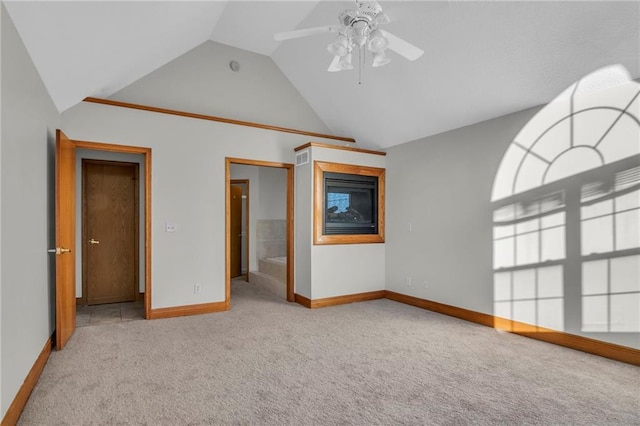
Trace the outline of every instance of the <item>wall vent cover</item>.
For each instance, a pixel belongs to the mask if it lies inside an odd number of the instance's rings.
[[[301,166],[309,163],[309,150],[306,150],[295,154],[297,155],[295,157],[295,162],[296,166]]]

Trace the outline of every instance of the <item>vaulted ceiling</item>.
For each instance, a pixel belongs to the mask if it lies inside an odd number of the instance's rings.
[[[362,70],[362,84],[358,84],[358,69],[334,73],[326,72],[332,58],[325,49],[335,36],[329,33],[276,43],[274,33],[302,28],[336,24],[339,12],[354,7],[354,2],[306,1],[120,1],[28,1],[4,2],[57,108],[62,112],[88,96],[107,97],[209,39],[270,57],[329,128],[337,135],[354,137],[363,147],[384,148],[549,102],[576,80],[600,68],[616,64],[624,66],[632,79],[640,78],[640,1],[530,2],[458,1],[380,1],[391,21],[384,29],[422,48],[426,53],[413,63],[391,52],[392,63],[375,69],[368,63]]]

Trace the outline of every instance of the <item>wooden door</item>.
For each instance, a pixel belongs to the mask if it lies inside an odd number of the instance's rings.
[[[75,331],[76,323],[75,298],[75,185],[75,146],[62,131],[58,130],[56,136],[56,163],[55,204],[56,240],[55,256],[56,274],[56,350],[61,350]]]
[[[90,160],[83,160],[83,287],[88,305],[134,301],[138,292],[137,267],[138,262],[137,255],[138,215],[137,210],[137,184],[138,164]]]
[[[242,275],[241,265],[242,251],[241,253],[242,247],[241,241],[242,237],[242,186],[238,185],[230,185],[230,210],[230,270],[232,278]]]

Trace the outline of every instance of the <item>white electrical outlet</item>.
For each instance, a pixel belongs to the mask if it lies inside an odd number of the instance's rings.
[[[197,284],[194,284],[194,294],[200,294],[201,292],[201,285],[199,283],[195,283]]]
[[[429,285],[427,281],[424,281],[423,284],[424,288],[427,289],[429,288]]]
[[[177,232],[177,224],[170,222],[166,222],[165,232]]]
[[[407,277],[406,280],[406,285],[408,286],[412,286],[412,279],[411,277]]]

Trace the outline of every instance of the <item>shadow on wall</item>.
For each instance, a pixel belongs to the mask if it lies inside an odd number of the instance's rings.
[[[615,66],[600,70],[578,81],[536,115],[519,133],[506,151],[494,180],[492,197],[493,211],[494,316],[546,329],[568,332],[610,341],[613,333],[625,333],[622,343],[640,346],[640,85],[630,80],[624,68]]]

